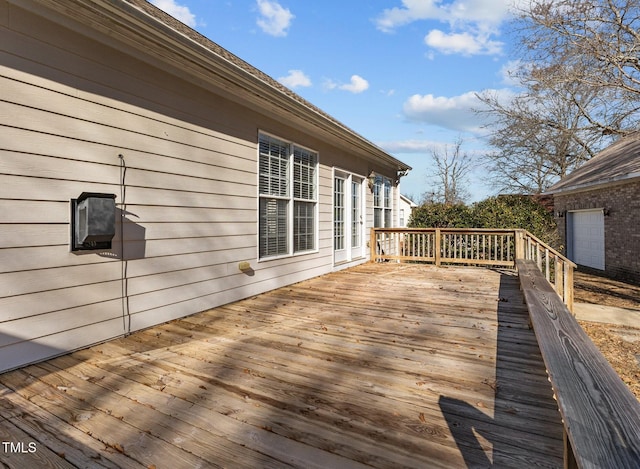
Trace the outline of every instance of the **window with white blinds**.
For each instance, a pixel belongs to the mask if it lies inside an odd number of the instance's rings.
[[[259,216],[259,258],[294,254],[316,249],[317,176],[318,157],[317,153],[271,136],[260,134],[259,139],[259,195],[260,199]]]
[[[289,145],[286,143],[271,137],[261,135],[259,145],[260,156],[259,163],[259,189],[261,194],[283,197],[287,197],[289,193],[288,189],[289,175]]]
[[[378,175],[375,179],[373,190],[374,202],[374,227],[392,227],[392,191],[391,180],[387,178]]]
[[[317,160],[317,155],[311,151],[294,146],[293,149],[293,166],[294,172],[293,176],[294,198],[309,200],[315,199],[315,175]]]
[[[263,198],[260,198],[260,238],[259,242],[260,250],[260,257],[271,256],[281,254],[285,254],[288,252],[287,211],[288,204],[286,200]]]

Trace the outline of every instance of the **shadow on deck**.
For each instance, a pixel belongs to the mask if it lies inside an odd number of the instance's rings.
[[[362,467],[417,468],[562,466],[562,426],[534,334],[528,327],[528,318],[516,275],[484,269],[383,263],[369,264],[324,276],[195,315],[43,363],[0,375],[1,440],[26,444],[24,453],[0,448],[0,461],[11,467],[86,467],[148,467],[337,468]],[[28,452],[30,442],[38,451]]]

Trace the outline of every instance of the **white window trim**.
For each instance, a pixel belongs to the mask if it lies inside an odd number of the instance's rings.
[[[320,190],[319,183],[320,153],[316,150],[269,132],[258,130],[257,141],[257,171],[256,178],[257,204],[257,217],[256,224],[257,236],[256,257],[258,262],[266,262],[276,260],[313,254],[319,252],[319,194]],[[289,148],[290,167],[288,177],[289,189],[289,195],[285,197],[269,195],[260,193],[260,135],[274,138],[288,144]],[[260,254],[260,202],[262,198],[269,199],[288,200],[287,209],[287,253],[261,257]],[[316,154],[316,158],[314,176],[314,200],[294,198],[293,181],[294,174],[293,165],[293,148],[296,147]],[[294,205],[296,201],[301,202],[309,202],[314,203],[314,249],[302,251],[294,252]]]

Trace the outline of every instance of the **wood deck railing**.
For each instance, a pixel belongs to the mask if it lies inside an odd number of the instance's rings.
[[[564,466],[568,469],[586,468],[601,469],[637,468],[640,464],[640,403],[591,340],[557,294],[557,290],[546,281],[536,260],[519,258],[516,262],[522,290],[536,337],[563,421],[565,444]]]
[[[371,261],[429,262],[437,264],[460,264],[516,268],[515,258],[532,259],[538,267],[570,310],[573,311],[573,271],[575,264],[526,230],[512,229],[421,228],[373,228],[371,232]]]
[[[517,269],[531,321],[563,421],[565,436],[565,468],[636,468],[640,460],[640,404],[585,333],[573,315],[573,271],[575,264],[526,230],[428,229],[376,228],[371,230],[371,261],[423,262],[505,267]]]
[[[516,237],[521,238],[518,242],[522,250],[516,257],[534,261],[547,280],[568,307],[569,311],[573,312],[574,293],[573,292],[573,272],[577,265],[526,230],[517,230]]]

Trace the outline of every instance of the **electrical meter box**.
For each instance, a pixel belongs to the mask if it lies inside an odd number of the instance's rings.
[[[115,195],[111,194],[83,192],[77,199],[72,199],[71,247],[71,251],[86,250],[98,250],[111,249],[111,242],[115,234]]]

